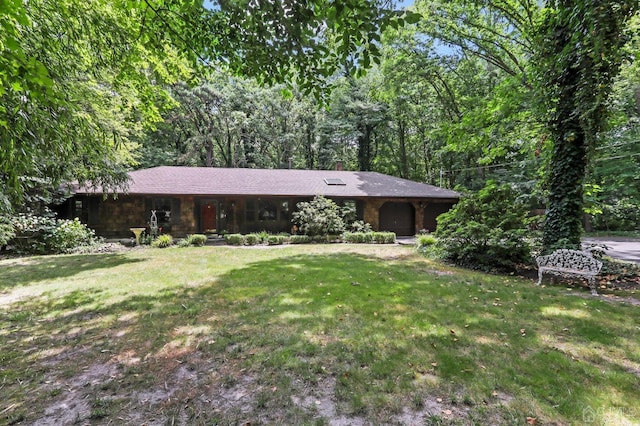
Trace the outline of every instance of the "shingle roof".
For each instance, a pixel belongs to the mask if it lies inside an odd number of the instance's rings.
[[[320,195],[338,197],[386,197],[459,199],[460,193],[430,185],[373,172],[321,170],[271,169],[223,168],[161,166],[153,168],[131,171],[128,190],[124,192],[131,195],[216,195],[311,196]],[[84,187],[79,187],[74,189],[77,194],[103,193],[102,191]],[[328,185],[324,179],[340,179],[345,185]]]

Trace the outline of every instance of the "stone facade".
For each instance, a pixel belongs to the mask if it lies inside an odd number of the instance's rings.
[[[219,197],[215,198],[186,196],[174,196],[161,198],[171,205],[171,218],[163,224],[161,220],[159,225],[164,233],[169,233],[175,237],[183,237],[189,234],[203,233],[200,209],[204,203],[214,202],[217,210],[217,231],[238,232],[243,233],[261,231],[276,232],[291,232],[290,216],[277,218],[278,220],[266,222],[256,221],[252,222],[247,220],[246,208],[249,200],[261,200],[255,197]],[[116,199],[99,196],[77,196],[69,201],[66,210],[66,217],[78,217],[101,236],[108,237],[131,237],[130,228],[137,227],[149,228],[151,212],[155,197],[121,195]],[[441,213],[450,209],[453,203],[439,202],[432,200],[418,201],[414,199],[390,198],[370,198],[355,200],[360,204],[358,218],[370,224],[374,230],[389,230],[381,228],[380,210],[387,203],[407,207],[398,219],[411,224],[409,233],[414,234],[423,229],[435,231],[435,218]],[[295,204],[304,199],[298,198],[270,198],[276,203],[288,201],[291,210],[295,209]],[[414,217],[406,217],[408,210]]]

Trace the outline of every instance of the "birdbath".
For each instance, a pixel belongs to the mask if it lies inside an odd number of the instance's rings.
[[[143,231],[145,231],[146,228],[142,227],[132,227],[134,228],[130,228],[130,231],[134,233],[136,240],[136,245],[140,245],[140,236]]]

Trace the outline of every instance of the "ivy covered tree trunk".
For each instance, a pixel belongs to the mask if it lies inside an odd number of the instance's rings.
[[[579,127],[569,122],[560,124],[553,133],[554,145],[549,174],[549,200],[545,225],[543,242],[545,248],[550,249],[560,246],[568,248],[579,249],[582,230],[583,204],[583,187],[587,164],[587,145],[585,136]]]
[[[595,148],[599,135],[603,131],[606,120],[607,102],[613,82],[622,61],[622,47],[625,42],[624,31],[627,20],[638,10],[638,0],[557,0],[548,2],[543,10],[543,20],[538,30],[537,57],[534,63],[542,106],[547,117],[548,128],[554,144],[548,177],[549,199],[543,241],[545,250],[549,251],[558,247],[579,248],[582,229],[583,207],[583,187],[591,150]]]

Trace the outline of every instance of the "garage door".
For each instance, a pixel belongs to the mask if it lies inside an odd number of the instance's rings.
[[[449,211],[453,207],[453,203],[432,203],[427,205],[424,214],[424,219],[423,228],[431,232],[435,232],[437,227],[437,217],[441,214]]]
[[[411,203],[387,202],[379,209],[380,230],[383,231],[394,232],[399,236],[407,236],[415,234],[415,210]]]

